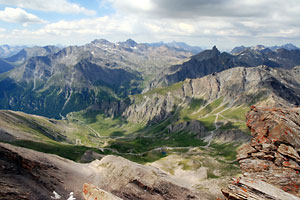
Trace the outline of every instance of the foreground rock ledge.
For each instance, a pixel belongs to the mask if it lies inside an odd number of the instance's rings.
[[[300,167],[300,108],[292,108],[288,109],[278,108],[259,108],[252,106],[246,117],[247,119],[247,125],[250,129],[253,137],[249,144],[244,144],[238,151],[237,159],[244,174],[240,178],[234,179],[222,192],[227,199],[233,199],[237,200],[248,199],[258,200],[262,199],[291,200],[300,200],[300,173],[299,175]]]
[[[76,200],[93,198],[99,200],[98,196],[104,196],[101,200],[118,199],[131,200],[138,199],[153,200],[151,199],[160,200],[175,199],[179,200],[196,199],[208,199],[209,195],[205,194],[196,193],[183,186],[167,174],[154,167],[141,165],[117,156],[106,156],[100,160],[96,160],[90,163],[84,164],[74,162],[60,157],[6,144],[0,142],[0,199],[11,200],[30,200],[51,199],[51,197],[60,195],[61,199],[68,199],[72,192]],[[91,183],[88,185],[83,185],[86,183]],[[87,190],[92,193],[85,192]],[[82,186],[85,186],[85,191]]]

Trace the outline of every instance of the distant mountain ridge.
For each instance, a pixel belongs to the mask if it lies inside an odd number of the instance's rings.
[[[149,86],[143,91],[145,92],[157,87],[167,86],[177,82],[183,81],[188,78],[190,79],[202,77],[206,75],[222,71],[231,68],[240,66],[249,67],[253,67],[261,65],[264,65],[275,68],[279,68],[290,69],[300,64],[300,49],[291,50],[287,50],[282,48],[272,51],[272,50],[261,45],[259,45],[252,48],[248,48],[243,46],[236,48],[235,52],[241,51],[239,53],[231,54],[225,52],[221,53],[215,46],[210,50],[203,51],[196,55],[192,56],[190,60],[180,65],[174,65],[163,71],[154,79],[150,82]]]
[[[23,46],[18,46],[4,45],[0,45],[0,58],[5,58],[10,57],[16,54],[20,51],[25,48],[27,48],[27,46],[21,45]]]
[[[187,51],[162,45],[158,47],[153,47],[147,44],[139,44],[130,39],[124,42],[112,43],[101,38],[83,46],[70,46],[62,49],[52,46],[28,48],[9,58],[6,60],[15,63],[21,63],[21,66],[14,68],[7,73],[0,75],[0,109],[8,109],[17,110],[40,115],[57,118],[64,116],[69,112],[81,110],[95,104],[100,104],[127,97],[129,95],[139,93],[143,82],[147,76],[152,74],[159,69],[165,68],[172,63],[181,63],[193,54]]]
[[[290,43],[287,44],[279,46],[275,45],[277,46],[272,46],[268,47],[263,45],[259,45],[247,47],[242,45],[243,46],[238,46],[233,48],[230,53],[233,54],[238,54],[247,49],[263,51],[270,51],[268,50],[274,51],[280,49],[292,50],[296,50],[299,49],[298,47]]]
[[[175,41],[167,43],[162,42],[156,43],[150,43],[150,45],[155,46],[166,45],[170,47],[175,47],[173,48],[181,49],[192,52],[194,54],[200,53],[200,52],[204,50],[200,47],[196,46],[191,46],[183,42],[178,42]]]
[[[61,48],[55,46],[49,45],[47,46],[41,47],[37,46],[25,48],[21,50],[21,51],[14,55],[5,59],[7,61],[16,65],[20,65],[25,63],[29,58],[39,56],[45,56],[49,54],[58,52]]]
[[[149,87],[145,91],[153,89],[157,87],[166,86],[188,79],[194,79],[213,74],[232,68],[241,66],[250,67],[264,65],[274,68],[284,68],[289,69],[300,64],[300,50],[291,50],[281,49],[265,51],[264,46],[258,46],[254,49],[246,49],[237,55],[221,52],[215,47],[210,50],[203,51],[195,55],[189,50],[184,50],[185,44],[174,42],[170,44],[158,43],[154,44],[138,43],[131,39],[123,42],[112,43],[104,39],[96,39],[90,43],[80,46],[71,46],[61,49],[55,46],[25,48],[17,54],[9,58],[0,60],[2,72],[7,73],[0,75],[0,109],[6,109],[19,110],[29,113],[58,118],[64,116],[69,112],[81,110],[95,104],[104,109],[105,105],[109,105],[113,102],[141,92],[150,81]],[[163,72],[156,76],[159,71]],[[152,77],[156,77],[150,82]],[[112,109],[108,109],[113,113]]]
[[[0,74],[11,70],[14,68],[19,66],[23,64],[31,58],[33,57],[40,56],[45,56],[49,54],[58,52],[60,49],[59,47],[48,45],[50,46],[38,47],[40,46],[28,47],[18,46],[18,47],[23,48],[19,51],[14,53],[16,54],[6,58],[0,58]],[[14,48],[7,45],[4,45],[8,48]]]

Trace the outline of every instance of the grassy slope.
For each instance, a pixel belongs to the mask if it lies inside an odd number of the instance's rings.
[[[125,121],[124,119],[118,118],[113,119],[105,117],[104,115],[95,111],[84,110],[84,111],[69,113],[67,121],[56,121],[58,124],[54,124],[45,118],[33,117],[40,126],[66,136],[64,143],[75,144],[79,138],[80,144],[85,145],[84,150],[77,150],[82,154],[86,148],[104,147],[116,150],[122,155],[132,160],[139,162],[147,162],[156,160],[164,156],[161,152],[150,151],[156,148],[167,146],[172,147],[197,147],[207,145],[201,139],[197,139],[195,134],[183,131],[175,133],[168,133],[168,126],[172,123],[177,123],[192,120],[198,120],[202,122],[208,130],[215,130],[214,121],[222,123],[221,130],[238,129],[247,132],[244,115],[248,110],[248,106],[230,107],[224,102],[222,97],[210,102],[203,99],[192,99],[188,105],[182,108],[177,109],[173,119],[169,119],[158,124],[149,127],[144,124],[137,124]],[[57,154],[67,158],[76,159],[70,155],[61,154],[60,149],[64,149],[64,146],[58,146],[62,144],[55,142],[53,138],[50,138],[41,131],[36,132],[35,127],[27,129],[31,127],[30,123],[23,125],[16,125],[19,129],[36,135],[41,142],[46,142],[57,149]],[[164,95],[170,92],[179,90],[183,85],[183,81],[167,87],[155,89],[144,94],[132,96],[137,102],[142,101],[144,95],[152,96],[153,95]],[[27,147],[38,149],[38,144],[30,146],[25,141],[21,144],[16,142],[17,146],[26,144]],[[44,147],[40,147],[40,151],[48,152]],[[218,146],[212,145],[212,149],[218,150]],[[228,151],[235,155],[234,148]],[[32,120],[28,114],[25,118]],[[81,149],[80,145],[75,147]],[[228,155],[223,155],[224,159]]]

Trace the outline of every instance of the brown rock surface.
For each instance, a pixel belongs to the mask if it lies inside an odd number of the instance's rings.
[[[0,143],[0,199],[11,200],[28,200],[51,199],[56,193],[63,199],[68,199],[72,191],[77,200],[83,199],[82,188],[85,182],[95,185],[98,189],[94,188],[93,190],[102,191],[104,190],[117,196],[125,200],[128,199],[132,200],[137,199],[165,199],[208,199],[206,195],[196,193],[178,183],[171,177],[158,169],[154,167],[141,165],[117,156],[106,156],[100,160],[96,160],[90,163],[84,164],[74,162],[55,155],[47,154],[3,143]]]
[[[85,183],[83,187],[83,194],[84,200],[122,200],[122,199],[107,192],[101,189],[100,189],[95,186],[94,185]]]
[[[238,151],[238,159],[243,173],[242,177],[236,179],[227,186],[222,192],[227,199],[235,199],[239,200],[246,199],[276,199],[285,200],[300,199],[300,173],[300,159],[299,155],[300,151],[300,108],[292,108],[288,109],[278,108],[259,108],[252,106],[246,117],[247,119],[247,125],[250,129],[253,137],[250,143],[242,146]]]

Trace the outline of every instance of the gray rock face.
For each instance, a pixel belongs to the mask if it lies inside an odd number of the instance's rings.
[[[268,68],[267,66],[251,67],[252,68],[240,67],[232,68],[218,73],[195,79],[188,79],[183,82],[164,88],[159,88],[137,96],[132,97],[132,105],[127,108],[123,114],[127,118],[131,121],[148,123],[153,121],[166,119],[179,107],[185,107],[193,99],[200,99],[205,102],[211,102],[221,97],[223,98],[223,102],[229,106],[240,105],[251,105],[265,99],[264,104],[269,105],[291,106],[300,104],[300,99],[298,95],[300,91],[299,87],[300,79],[298,75],[299,71],[299,67],[289,70]]]

